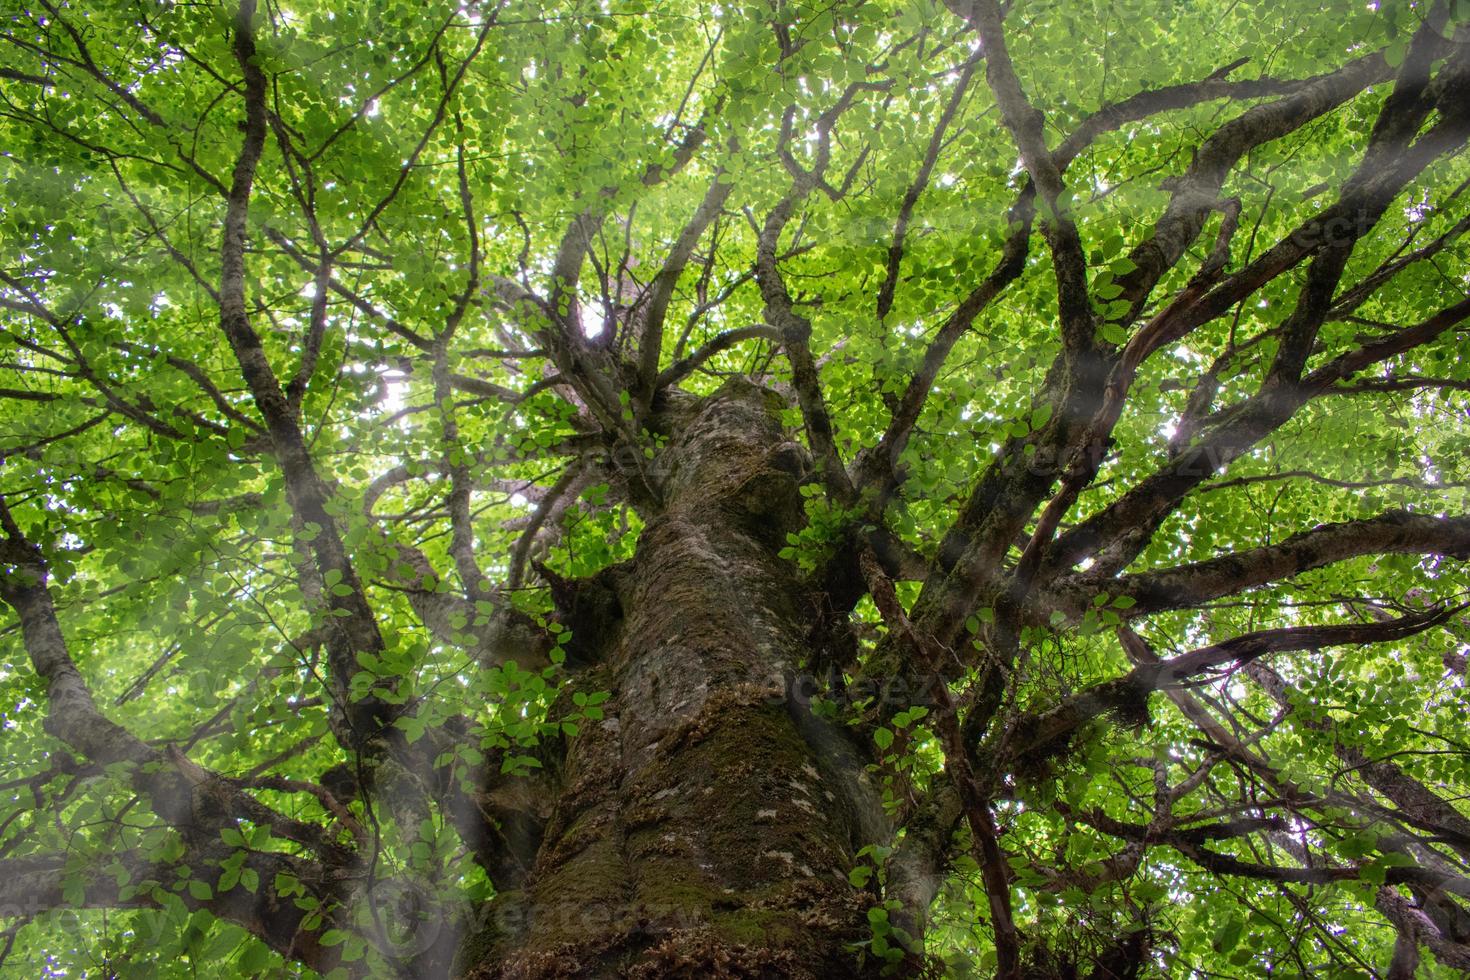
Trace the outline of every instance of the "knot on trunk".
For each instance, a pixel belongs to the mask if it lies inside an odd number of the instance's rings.
[[[727,498],[743,517],[757,519],[749,527],[764,538],[774,535],[779,542],[784,542],[786,532],[800,527],[804,520],[804,510],[798,488],[810,478],[812,463],[810,455],[801,444],[789,441],[780,443],[768,451],[755,469]]]

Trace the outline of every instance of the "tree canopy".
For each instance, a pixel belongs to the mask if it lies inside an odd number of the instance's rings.
[[[843,883],[867,918],[849,947],[855,970],[1009,976],[1453,976],[1470,967],[1470,734],[1464,721],[1470,633],[1470,207],[1470,6],[1465,0],[1361,3],[1010,0],[422,2],[3,0],[0,62],[0,776],[0,960],[15,975],[426,975],[503,966],[465,958],[461,939],[516,892],[569,779],[564,761],[629,697],[604,669],[607,585],[672,513],[688,466],[682,405],[751,389],[788,434],[770,465],[730,493],[776,500],[778,469],[798,481],[800,512],[774,545],[811,610],[809,655],[776,683],[851,747],[879,809]]]

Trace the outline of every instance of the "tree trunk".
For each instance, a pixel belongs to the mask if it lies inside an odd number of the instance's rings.
[[[777,554],[803,519],[798,487],[809,464],[804,450],[782,434],[773,393],[734,381],[706,400],[675,395],[659,417],[671,442],[652,465],[664,499],[640,537],[635,558],[581,586],[576,602],[602,611],[580,628],[599,661],[589,671],[590,689],[611,690],[603,721],[586,723],[567,744],[556,797],[530,872],[519,891],[498,896],[460,953],[461,968],[474,977],[861,976],[851,944],[867,936],[867,898],[846,880],[857,849],[881,833],[881,813],[853,747],[788,694],[807,655],[813,617],[793,564]],[[589,590],[607,590],[595,603]]]

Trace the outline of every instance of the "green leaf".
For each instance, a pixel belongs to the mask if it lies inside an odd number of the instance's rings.
[[[1243,920],[1233,918],[1228,920],[1221,926],[1212,947],[1219,953],[1223,954],[1228,953],[1238,945],[1244,929],[1244,924]]]
[[[247,940],[239,955],[235,959],[236,969],[240,975],[251,976],[265,969],[270,961],[271,952],[265,944],[256,940]]]

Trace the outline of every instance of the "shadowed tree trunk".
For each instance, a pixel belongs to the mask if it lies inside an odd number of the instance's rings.
[[[523,887],[489,907],[486,930],[469,941],[460,964],[475,976],[846,976],[854,969],[852,943],[867,934],[866,902],[846,879],[857,849],[876,840],[880,810],[853,749],[795,695],[797,665],[807,662],[814,611],[791,562],[776,556],[802,519],[799,485],[807,474],[807,453],[780,430],[777,395],[744,382],[734,382],[702,401],[676,394],[659,417],[671,443],[661,458],[663,507],[642,532],[635,558],[584,583],[564,583],[561,599],[582,649],[597,653],[596,683],[612,692],[600,721],[585,724],[566,746],[559,792]]]

